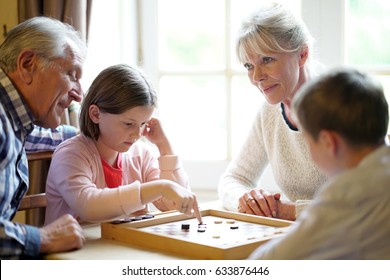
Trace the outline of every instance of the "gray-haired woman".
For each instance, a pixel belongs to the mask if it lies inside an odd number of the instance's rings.
[[[295,121],[291,116],[291,102],[298,89],[315,75],[314,62],[311,57],[313,39],[303,21],[287,8],[279,4],[274,4],[264,7],[252,14],[243,22],[237,38],[236,49],[238,58],[247,70],[250,82],[259,89],[267,101],[261,106],[245,143],[237,157],[231,162],[226,171],[221,177],[218,189],[219,195],[225,208],[245,213],[284,219],[294,220],[310,201],[318,188],[327,178],[322,171],[312,162],[308,146],[304,141],[302,134],[297,128]],[[264,188],[257,185],[268,163],[270,165],[276,182],[287,199],[281,199],[281,193],[272,194]]]

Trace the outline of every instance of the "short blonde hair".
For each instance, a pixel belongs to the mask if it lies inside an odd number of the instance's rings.
[[[265,6],[251,14],[243,21],[236,40],[236,52],[239,60],[242,64],[247,61],[248,55],[253,54],[261,54],[268,51],[281,53],[286,52],[292,53],[300,50],[306,46],[311,49],[313,39],[303,21],[298,17],[289,9],[280,4],[275,3],[270,5]]]

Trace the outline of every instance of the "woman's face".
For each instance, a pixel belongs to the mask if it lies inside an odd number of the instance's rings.
[[[248,61],[244,63],[244,67],[247,69],[249,78],[252,84],[254,85],[262,92],[268,103],[273,104],[290,101],[303,82],[300,78],[301,77],[300,73],[307,58],[307,53],[283,53],[270,52],[259,55],[260,54],[248,54]]]

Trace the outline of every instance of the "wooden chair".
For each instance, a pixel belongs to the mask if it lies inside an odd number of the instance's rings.
[[[53,151],[41,151],[43,152],[27,153],[27,158],[29,162],[35,161],[38,160],[51,160],[52,154],[53,156]]]
[[[28,194],[23,197],[20,205],[18,209],[18,211],[28,210],[32,209],[41,208],[45,208],[47,205],[46,193],[41,193],[37,194],[32,194],[28,195]]]
[[[26,195],[22,199],[18,211],[26,211],[25,218],[25,223],[36,226],[42,226],[44,222],[45,208],[47,204],[45,189],[47,174],[50,164],[53,151],[43,151],[45,152],[29,153],[27,155],[29,166],[29,179],[30,183],[29,190]]]

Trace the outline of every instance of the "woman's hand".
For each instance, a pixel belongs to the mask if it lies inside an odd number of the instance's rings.
[[[281,195],[280,193],[270,194],[269,192],[262,189],[252,189],[249,193],[245,193],[243,196],[239,198],[238,212],[256,215],[276,218],[290,220],[295,220],[295,203],[288,201],[284,201],[280,200]]]
[[[280,199],[280,193],[271,194],[267,191],[262,189],[252,189],[249,193],[245,193],[242,197],[239,198],[239,204],[238,211],[244,213],[252,214],[260,216],[273,217],[277,217],[277,208],[276,201]]]

